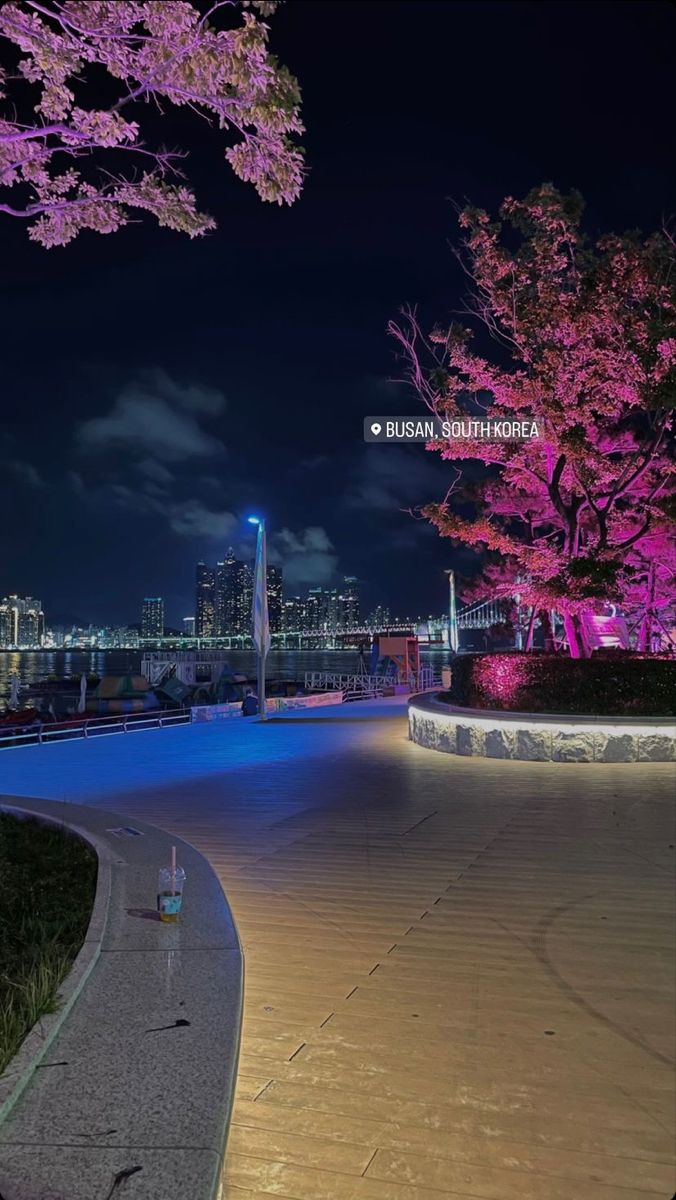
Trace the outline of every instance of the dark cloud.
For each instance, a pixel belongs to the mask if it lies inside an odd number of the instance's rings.
[[[139,473],[158,484],[162,485],[172,483],[175,477],[173,473],[164,464],[152,458],[145,458],[136,463],[136,468]]]
[[[65,476],[67,487],[79,497],[81,497],[87,492],[87,486],[83,476],[80,472],[73,470],[68,470]]]
[[[286,528],[273,534],[270,540],[270,562],[282,566],[285,581],[290,588],[312,585],[327,585],[334,579],[339,559],[325,529],[319,526],[310,526],[296,533]]]
[[[394,514],[401,511],[443,499],[446,492],[456,473],[451,465],[440,461],[439,457],[422,446],[381,445],[365,445],[358,453],[349,473],[344,502],[347,507],[372,512]]]
[[[80,423],[76,431],[76,444],[81,452],[86,453],[116,450],[140,458],[148,474],[149,463],[157,464],[176,463],[190,459],[211,457],[223,453],[224,447],[220,440],[202,427],[199,417],[213,418],[222,414],[225,407],[225,397],[218,390],[193,384],[185,386],[178,384],[163,370],[152,370],[126,385],[117,397],[110,411],[104,416],[90,418]]]
[[[40,473],[31,463],[21,460],[9,460],[5,462],[5,466],[15,478],[21,483],[33,489],[42,489],[46,487],[45,481]]]
[[[183,501],[170,503],[166,514],[172,531],[182,537],[191,538],[198,540],[209,540],[225,546],[241,526],[240,520],[232,513],[226,510],[213,510],[206,507],[200,500],[190,499]]]

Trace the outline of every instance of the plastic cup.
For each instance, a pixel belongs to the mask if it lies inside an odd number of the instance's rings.
[[[161,921],[169,923],[175,923],[179,921],[182,905],[183,890],[186,876],[184,870],[179,866],[173,871],[168,866],[159,870],[158,887],[158,909]]]

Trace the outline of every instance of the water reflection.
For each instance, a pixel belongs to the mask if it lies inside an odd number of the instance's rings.
[[[35,685],[53,675],[61,678],[83,674],[112,675],[136,674],[140,672],[141,654],[136,651],[0,651],[0,710],[6,709],[10,691],[10,677],[17,671],[21,679],[20,705],[28,705],[36,695],[45,698],[48,693],[37,689]],[[358,672],[358,653],[354,650],[272,650],[267,661],[267,672],[269,679],[302,679],[306,671]],[[244,673],[254,680],[256,669],[256,656],[253,650],[234,650],[226,653],[229,666],[237,673]],[[448,650],[422,652],[422,661],[430,661],[440,671],[442,665],[450,661]]]
[[[0,709],[6,708],[10,692],[10,679],[15,672],[19,674],[21,683],[20,696],[20,706],[27,706],[37,693],[43,697],[48,693],[36,691],[36,684],[54,675],[59,679],[70,676],[79,676],[83,673],[99,675],[137,673],[140,668],[140,654],[132,652],[67,651],[0,651]]]

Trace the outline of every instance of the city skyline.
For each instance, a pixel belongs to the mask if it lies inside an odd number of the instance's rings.
[[[219,603],[218,568],[228,563],[228,557],[212,569],[202,562],[196,565],[195,612],[173,625],[166,623],[164,598],[160,596],[144,597],[140,600],[139,620],[121,624],[78,621],[71,624],[49,620],[39,600],[13,593],[0,601],[0,650],[56,649],[64,647],[92,645],[103,649],[134,648],[162,638],[210,641],[231,637],[250,637],[252,576],[250,565],[230,558],[232,565],[239,569],[235,576],[237,583],[244,582],[244,590],[229,610],[224,607],[218,622],[212,620]],[[374,628],[407,621],[411,625],[428,619],[430,615],[392,617],[389,605],[378,605],[367,612],[360,607],[359,580],[353,576],[344,576],[342,587],[308,587],[296,595],[284,597],[282,575],[278,568],[268,567],[270,629],[272,634],[303,631],[320,635],[355,629],[362,625]],[[206,570],[213,582],[213,595],[210,601],[212,615],[205,624],[199,625],[202,573]]]
[[[236,584],[242,594],[236,607],[226,605],[210,619],[217,628],[243,632],[250,617],[253,576],[253,555],[248,559],[236,559],[233,547],[229,547],[225,555],[215,559],[212,568],[201,559],[192,570],[197,576],[193,597],[192,612],[188,613],[176,606],[168,613],[166,597],[162,595],[143,594],[137,590],[132,607],[121,620],[114,621],[107,612],[97,621],[87,610],[87,601],[73,601],[73,612],[65,615],[57,614],[47,609],[48,623],[62,627],[73,626],[83,628],[97,625],[102,628],[143,627],[146,610],[150,614],[154,604],[162,605],[162,623],[178,632],[188,622],[194,623],[196,636],[199,625],[199,568],[206,568],[214,591],[212,604],[216,603],[216,594],[225,595],[225,573],[229,567],[234,567],[238,577]],[[311,581],[284,592],[284,574],[282,568],[274,563],[268,565],[268,585],[271,625],[281,627],[283,602],[305,598],[313,592],[339,593],[347,584],[370,592],[369,584],[353,575],[338,575],[327,582]],[[2,606],[12,599],[28,604],[42,604],[15,588],[8,589],[3,599],[0,589],[0,631],[10,618],[2,616]],[[379,607],[389,610],[391,600],[387,606],[369,605],[374,611]],[[200,636],[212,636],[204,631]],[[0,636],[0,648],[4,642]]]
[[[309,580],[303,584],[294,586],[286,581],[282,567],[274,563],[268,565],[268,579],[271,628],[281,628],[284,605],[308,599],[314,593],[332,594],[337,598],[348,588],[354,597],[358,588],[357,611],[375,613],[406,612],[404,605],[394,598],[385,595],[368,580],[350,574],[332,573],[328,580],[318,581]],[[186,635],[185,624],[190,621],[194,626],[194,636],[214,636],[204,631],[200,634],[198,579],[193,590],[193,611],[187,614],[175,601],[169,613],[166,596],[136,593],[126,614],[116,619],[104,611],[98,620],[87,611],[88,603],[79,599],[72,602],[71,610],[64,613],[47,608],[46,624],[62,628],[99,629],[143,628],[146,606],[161,604],[164,624],[177,633],[182,629]],[[202,558],[193,570],[198,574],[201,567],[206,569],[214,594],[213,605],[218,594],[224,596],[224,575],[230,565],[234,566],[239,574],[237,585],[242,595],[236,610],[227,605],[210,619],[212,629],[232,628],[241,634],[250,618],[253,558],[236,558],[232,546],[222,558],[216,558],[211,568]],[[442,606],[446,591],[446,571],[438,572],[436,604],[419,609],[416,620]],[[29,604],[34,603],[31,597],[14,588],[7,590],[2,604],[13,598]],[[374,602],[368,598],[381,594],[382,601]],[[0,632],[0,648],[7,642]],[[0,609],[0,631],[4,628]],[[246,554],[249,548],[245,547],[239,552]]]

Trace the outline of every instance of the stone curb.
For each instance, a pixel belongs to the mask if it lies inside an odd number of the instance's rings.
[[[4,1200],[87,1200],[108,1194],[120,1175],[130,1200],[151,1200],[174,1193],[194,1200],[213,1200],[220,1195],[220,1181],[234,1094],[242,1019],[243,959],[237,931],[219,881],[209,863],[189,844],[150,825],[98,808],[53,801],[0,797],[0,809],[69,828],[95,848],[99,862],[95,900],[84,944],[59,991],[60,1009],[37,1023],[0,1079],[0,1194]],[[172,843],[188,876],[182,921],[177,925],[162,925],[154,912],[157,868],[168,861]]]

